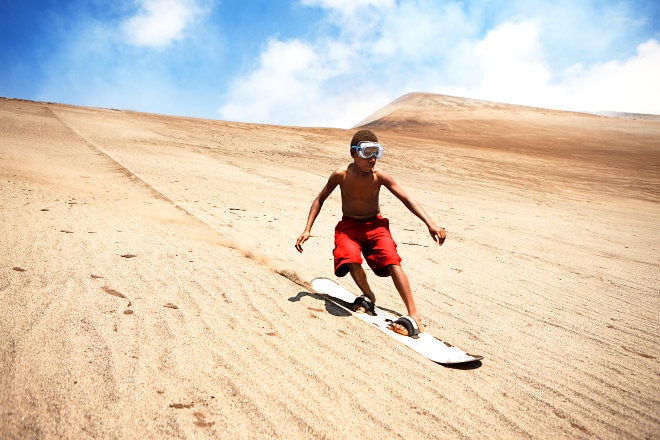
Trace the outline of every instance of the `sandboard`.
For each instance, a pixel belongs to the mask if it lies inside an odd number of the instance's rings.
[[[389,321],[394,321],[398,318],[375,306],[374,315],[353,312],[349,307],[357,297],[330,279],[321,277],[311,280],[311,286],[317,293],[326,295],[327,299],[359,319],[373,325],[388,335],[431,360],[441,364],[459,364],[480,361],[484,357],[469,354],[460,349],[438,339],[425,330],[419,336],[414,338],[398,334],[388,328]]]

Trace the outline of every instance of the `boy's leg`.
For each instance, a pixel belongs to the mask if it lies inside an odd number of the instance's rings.
[[[375,303],[376,299],[374,294],[371,289],[368,283],[366,273],[360,263],[347,263],[351,275],[356,284],[363,294],[373,301]],[[361,306],[357,306],[354,311],[360,313],[364,313],[367,311]]]
[[[421,317],[416,308],[407,276],[400,265],[389,265],[388,268],[393,282],[403,301],[408,313],[417,323],[421,333],[424,328],[421,322]],[[398,324],[391,324],[390,327],[393,331],[407,336],[407,332],[406,328]]]

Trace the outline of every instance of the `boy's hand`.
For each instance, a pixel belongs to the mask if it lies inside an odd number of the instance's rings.
[[[445,228],[439,227],[432,227],[428,229],[431,236],[438,245],[442,245],[444,242],[446,238],[446,233]]]
[[[298,251],[298,252],[302,253],[303,251],[302,244],[306,241],[307,241],[310,235],[309,231],[304,231],[299,237],[296,242],[295,247]]]

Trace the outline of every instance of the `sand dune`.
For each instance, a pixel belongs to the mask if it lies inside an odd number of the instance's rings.
[[[3,438],[584,438],[657,438],[660,431],[659,326],[660,122],[543,110],[435,95],[408,94],[361,123],[375,130],[387,150],[380,162],[449,233],[445,246],[435,248],[422,223],[389,194],[382,194],[382,213],[388,217],[428,331],[486,358],[470,368],[447,368],[433,363],[361,321],[345,315],[311,292],[306,282],[316,276],[332,276],[332,231],[340,215],[339,193],[327,201],[302,255],[293,250],[313,199],[333,169],[350,160],[347,146],[354,130],[267,126],[0,99],[0,308],[0,430]],[[400,312],[406,311],[388,279],[372,280],[381,306]],[[337,281],[354,291],[349,278]]]

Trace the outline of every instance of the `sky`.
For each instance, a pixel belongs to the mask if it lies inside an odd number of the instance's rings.
[[[413,92],[434,93],[545,108],[576,111],[611,111],[660,114],[660,2],[656,0],[490,0],[459,1],[425,0],[0,0],[0,96],[4,97],[224,120],[285,125],[349,128],[402,95]]]

